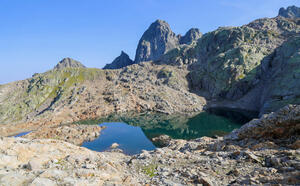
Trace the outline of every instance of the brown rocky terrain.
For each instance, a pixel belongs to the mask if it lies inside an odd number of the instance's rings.
[[[60,126],[56,126],[52,127],[49,126],[41,127],[34,131],[31,131],[30,133],[23,136],[22,137],[30,139],[53,139],[60,140],[77,145],[82,145],[83,142],[87,141],[91,141],[99,137],[101,130],[105,129],[105,127],[101,127],[96,125],[64,125]]]
[[[0,130],[2,135],[7,135],[14,134],[22,130],[33,130],[39,126],[56,125],[88,119],[96,118],[114,113],[124,113],[130,111],[142,112],[145,111],[153,111],[171,114],[177,113],[186,114],[192,114],[202,111],[206,102],[205,99],[190,92],[188,88],[188,82],[185,77],[189,71],[168,65],[158,65],[147,62],[126,67],[119,70],[108,70],[77,68],[67,68],[60,70],[52,70],[43,74],[37,74],[33,78],[19,82],[15,82],[4,86],[2,90],[7,90],[2,95],[6,98],[6,102],[0,106],[3,109],[0,116],[3,124]],[[11,89],[16,89],[12,94]]]

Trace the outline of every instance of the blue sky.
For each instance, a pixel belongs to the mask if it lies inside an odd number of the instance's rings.
[[[65,0],[0,0],[0,84],[31,77],[34,72],[44,72],[54,67],[63,57],[71,57],[80,61],[88,67],[102,68],[105,64],[110,62],[124,50],[133,60],[138,42],[143,33],[155,19],[162,19],[167,21],[175,33],[183,34],[190,28],[195,27],[200,29],[203,33],[211,31],[221,26],[240,26],[261,17],[276,17],[280,7],[286,7],[290,5],[300,6],[300,0],[177,0]]]

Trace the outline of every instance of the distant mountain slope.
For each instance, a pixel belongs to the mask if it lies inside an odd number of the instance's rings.
[[[84,119],[94,118],[117,112],[138,111],[156,111],[166,113],[184,113],[188,112],[192,113],[201,111],[205,103],[205,99],[188,92],[188,83],[185,77],[188,72],[186,69],[178,69],[174,67],[166,65],[155,65],[151,63],[143,64],[136,64],[121,70],[110,71],[106,70],[77,67],[69,67],[59,69],[55,68],[44,73],[37,74],[33,77],[26,80],[15,82],[0,86],[0,123],[3,124],[45,120],[51,123],[76,121]]]

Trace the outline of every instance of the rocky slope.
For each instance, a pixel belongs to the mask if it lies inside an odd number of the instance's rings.
[[[183,66],[188,65],[190,72],[188,76],[190,84],[191,91],[194,92],[210,101],[209,107],[221,107],[239,109],[251,111],[256,111],[261,114],[276,110],[289,103],[300,103],[297,98],[299,94],[298,90],[299,84],[296,77],[299,66],[299,57],[298,53],[299,47],[297,43],[300,29],[298,19],[288,19],[280,17],[269,19],[260,19],[241,27],[232,27],[220,28],[215,31],[206,34],[201,37],[196,44],[182,47],[170,51],[160,58],[159,64],[165,63],[176,66]],[[288,79],[289,83],[285,82]]]
[[[63,125],[59,126],[54,126],[56,127],[47,126],[41,127],[36,130],[29,133],[21,137],[24,137],[22,138],[35,139],[53,139],[60,140],[71,143],[77,145],[81,145],[86,141],[91,141],[99,137],[100,133],[105,127],[101,127],[96,125],[90,125],[92,126],[86,125]]]
[[[0,184],[5,185],[88,185],[108,185],[112,184],[127,185],[195,185],[199,184],[215,186],[220,185],[296,185],[300,183],[300,127],[300,106],[289,105],[279,111],[250,122],[240,129],[225,137],[211,138],[205,137],[191,141],[167,139],[166,143],[167,147],[157,149],[153,151],[146,151],[134,156],[127,156],[123,154],[112,152],[106,152],[98,153],[57,140],[42,139],[31,140],[19,138],[0,138]]]
[[[185,77],[189,71],[166,65],[156,65],[148,62],[134,65],[118,70],[106,70],[82,68],[66,68],[59,70],[54,69],[44,73],[35,75],[34,77],[23,81],[15,82],[1,86],[0,91],[2,92],[0,110],[0,116],[1,124],[8,124],[0,127],[1,134],[14,134],[18,131],[25,130],[33,130],[42,125],[55,125],[104,116],[112,113],[116,113],[132,111],[153,111],[172,114],[173,113],[179,113],[183,114],[200,112],[205,104],[205,99],[189,92],[188,87],[188,82]],[[18,125],[11,125],[14,123]]]

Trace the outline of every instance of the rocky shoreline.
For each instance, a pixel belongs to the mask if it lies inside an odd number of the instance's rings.
[[[183,140],[171,140],[167,139],[166,146],[152,151],[144,151],[139,155],[129,156],[115,152],[95,152],[59,140],[47,139],[29,139],[0,137],[0,184],[5,185],[41,185],[108,185],[112,184],[125,185],[193,185],[201,184],[206,185],[254,185],[267,184],[276,185],[280,184],[289,185],[296,185],[300,183],[300,138],[299,134],[300,124],[300,106],[289,105],[277,112],[266,115],[257,120],[253,120],[241,128],[224,137],[213,138],[205,137],[189,141]],[[258,136],[267,133],[271,135]]]
[[[22,136],[23,138],[34,139],[54,139],[63,141],[77,145],[81,145],[83,142],[87,141],[91,141],[99,137],[101,130],[105,129],[105,127],[101,127],[97,125],[80,125],[76,124],[78,125],[67,125],[51,127],[48,126],[39,128],[38,130],[33,131],[26,135]]]

